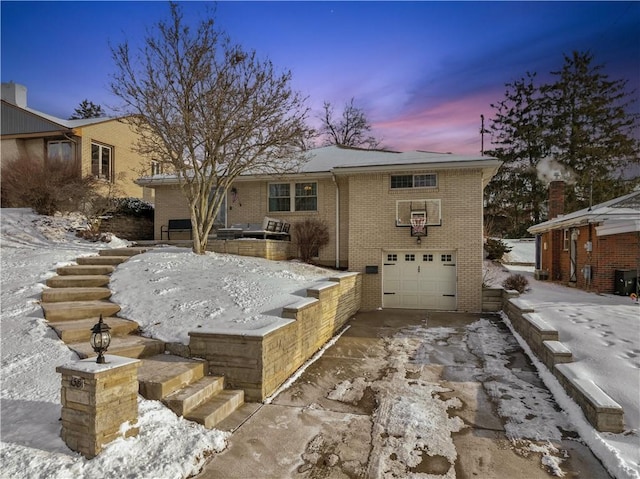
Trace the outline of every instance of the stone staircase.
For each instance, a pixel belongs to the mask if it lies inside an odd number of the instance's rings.
[[[134,321],[117,317],[120,306],[110,301],[111,293],[108,287],[110,276],[117,266],[137,254],[147,251],[146,247],[99,250],[99,255],[77,258],[77,265],[59,267],[56,275],[45,282],[49,288],[43,291],[41,303],[45,318],[63,342],[82,359],[96,356],[89,343],[92,328],[102,314],[104,322],[110,326],[112,338],[107,354],[141,359],[138,377],[140,394],[147,399],[160,400],[178,415],[212,428],[231,415],[236,410],[244,410],[244,391],[225,390],[223,377],[209,376],[205,361],[165,354],[165,344],[161,341],[139,335],[139,325]],[[232,420],[228,428],[235,428]]]

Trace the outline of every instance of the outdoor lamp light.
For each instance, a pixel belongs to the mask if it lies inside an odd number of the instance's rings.
[[[110,328],[107,324],[103,322],[103,318],[101,313],[98,323],[95,324],[91,330],[92,334],[91,333],[90,343],[94,350],[98,354],[96,362],[101,364],[105,363],[104,353],[105,353],[110,344],[111,339]]]

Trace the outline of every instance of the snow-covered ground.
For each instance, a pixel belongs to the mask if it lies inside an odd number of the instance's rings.
[[[116,440],[105,448],[104,453],[90,461],[69,450],[60,438],[60,378],[54,368],[75,361],[75,357],[46,325],[39,302],[45,279],[53,275],[57,266],[70,264],[77,256],[95,254],[98,247],[116,247],[124,245],[119,239],[108,245],[85,242],[66,230],[70,219],[39,217],[24,209],[2,209],[0,239],[1,267],[1,376],[0,468],[2,477],[51,478],[103,477],[108,478],[184,478],[198,471],[207,455],[225,448],[226,434],[178,418],[157,402],[139,399],[139,435],[134,438]],[[331,272],[294,262],[274,262],[257,259],[214,254],[195,256],[185,249],[162,248],[133,259],[121,266],[113,276],[114,301],[123,306],[122,315],[139,321],[145,333],[167,341],[186,343],[188,331],[199,328],[221,328],[250,329],[276,324],[279,308],[299,298],[307,286],[328,276]],[[568,329],[560,331],[561,337],[575,353],[576,365],[627,409],[625,434],[599,434],[583,425],[580,433],[604,463],[619,479],[640,478],[638,451],[640,424],[638,409],[640,340],[638,306],[623,298],[583,294],[554,285],[536,282],[531,278],[532,292],[523,295],[551,322],[554,316]],[[558,401],[571,415],[575,404],[561,397]],[[489,324],[478,324],[479,334],[488,329]],[[505,271],[497,271],[492,281],[498,281]],[[477,344],[491,344],[485,338]],[[80,223],[80,218],[70,218],[72,222]]]

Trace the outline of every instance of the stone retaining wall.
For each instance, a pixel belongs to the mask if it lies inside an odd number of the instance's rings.
[[[246,400],[261,401],[268,397],[314,354],[360,309],[361,297],[361,275],[357,273],[338,273],[327,281],[308,289],[306,298],[283,308],[282,315],[283,320],[273,327],[233,334],[226,334],[222,331],[202,332],[189,332],[191,356],[205,359],[208,363],[210,374],[223,375],[229,387],[244,390]]]
[[[623,409],[591,380],[577,376],[569,364],[574,360],[571,351],[561,342],[557,331],[536,314],[531,304],[518,297],[518,293],[514,291],[505,291],[503,299],[503,310],[509,318],[515,330],[527,343],[534,353],[554,375],[570,397],[580,406],[589,423],[599,431],[606,432],[620,433],[624,431]]]
[[[244,239],[224,240],[210,239],[206,249],[218,253],[225,253],[246,256],[265,258],[271,260],[286,260],[295,257],[296,253],[296,245],[289,241]]]
[[[101,220],[100,228],[100,232],[109,232],[114,234],[119,238],[131,241],[142,240],[153,240],[154,224],[153,219],[141,217],[125,216],[112,216]]]

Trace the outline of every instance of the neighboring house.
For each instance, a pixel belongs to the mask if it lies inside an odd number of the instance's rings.
[[[562,214],[564,209],[564,181],[553,181],[549,188],[549,220],[529,228],[529,232],[536,235],[536,276],[562,282],[587,290],[603,293],[631,294],[628,289],[635,291],[635,280],[640,263],[640,190],[591,207],[567,214]],[[624,283],[627,290],[619,290]]]
[[[225,210],[219,220],[224,224],[257,223],[267,216],[293,224],[306,218],[315,218],[327,223],[331,242],[319,251],[317,263],[363,273],[362,309],[399,308],[481,311],[483,243],[483,190],[502,163],[494,158],[413,151],[402,153],[330,146],[309,151],[309,161],[296,173],[277,178],[247,175],[239,178],[228,192]],[[174,176],[160,175],[140,179],[138,183],[155,189],[155,238],[161,239],[161,227],[171,219],[189,218],[189,210]],[[426,217],[427,236],[419,238],[411,236],[411,217]]]
[[[93,175],[110,182],[115,182],[121,191],[122,196],[136,197],[153,202],[153,191],[139,186],[134,182],[144,171],[151,172],[152,160],[141,157],[133,148],[137,136],[128,124],[117,118],[98,118],[75,120],[66,120],[54,117],[27,107],[27,89],[22,85],[11,83],[2,83],[1,121],[0,136],[1,140],[0,159],[2,168],[16,160],[31,158],[42,162],[46,165],[49,160],[62,160],[72,162],[77,166],[79,175]]]

